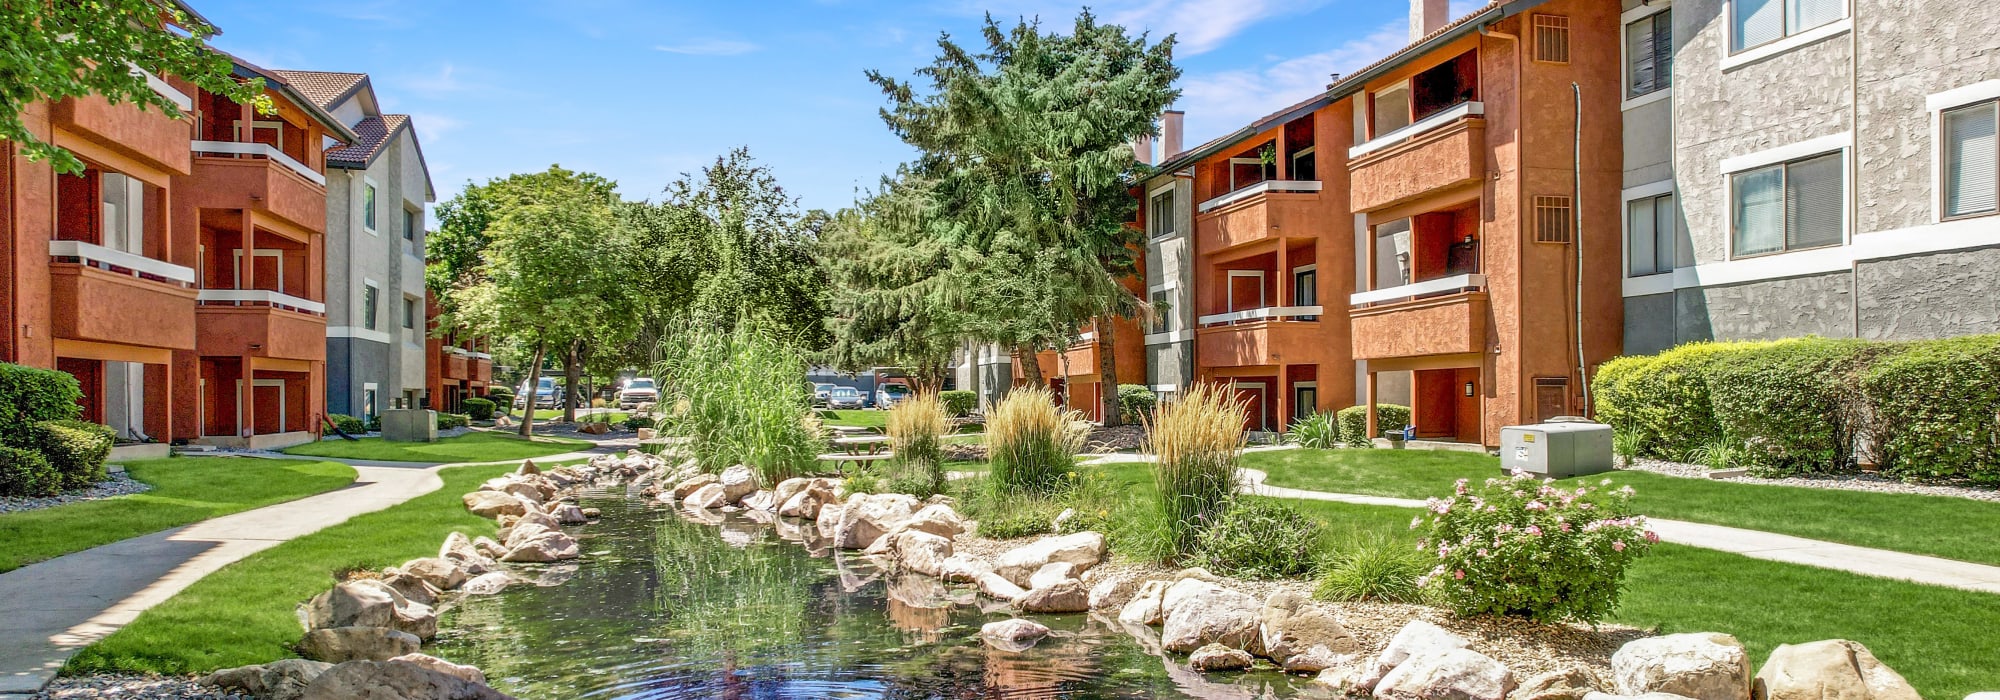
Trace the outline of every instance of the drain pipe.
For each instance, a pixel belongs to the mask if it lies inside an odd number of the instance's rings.
[[[1594,412],[1585,355],[1583,299],[1584,288],[1583,267],[1583,213],[1584,205],[1581,183],[1581,140],[1582,112],[1580,84],[1573,82],[1574,113],[1573,178],[1574,195],[1572,211],[1573,217],[1573,241],[1576,258],[1576,280],[1575,317],[1577,360],[1582,389],[1584,416],[1589,417]]]

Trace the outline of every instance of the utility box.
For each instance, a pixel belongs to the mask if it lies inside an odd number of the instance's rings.
[[[1501,461],[1503,469],[1510,471],[1519,469],[1535,475],[1553,478],[1564,478],[1613,471],[1613,429],[1609,425],[1592,422],[1550,422],[1530,425],[1502,427],[1501,432]]]
[[[437,442],[437,423],[435,411],[423,409],[392,409],[383,411],[381,417],[383,440],[394,442]]]

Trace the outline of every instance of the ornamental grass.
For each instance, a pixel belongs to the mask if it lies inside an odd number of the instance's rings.
[[[891,482],[927,492],[919,495],[928,495],[941,492],[944,485],[944,458],[942,437],[950,430],[950,420],[944,403],[937,392],[927,390],[918,392],[897,403],[886,418],[885,427],[893,448]]]
[[[1081,451],[1088,429],[1080,413],[1059,408],[1048,390],[1041,388],[1025,388],[1012,391],[993,407],[987,419],[987,440],[992,477],[996,486],[1005,489],[1043,494],[1053,493],[1073,471],[1076,454]]]
[[[1196,384],[1183,397],[1158,407],[1153,421],[1148,424],[1147,450],[1156,456],[1155,475],[1160,507],[1176,552],[1185,555],[1194,552],[1201,530],[1217,521],[1238,489],[1237,459],[1245,444],[1246,406],[1228,388],[1210,384]]]

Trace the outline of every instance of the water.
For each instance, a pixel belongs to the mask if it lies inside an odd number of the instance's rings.
[[[811,525],[755,521],[740,515],[702,517],[624,496],[621,491],[585,496],[583,505],[603,509],[603,521],[575,531],[585,553],[583,561],[539,569],[542,585],[518,585],[496,596],[468,597],[446,616],[444,628],[427,652],[484,669],[493,685],[520,698],[802,698],[1275,698],[1332,696],[1302,680],[1269,671],[1204,676],[1158,654],[1155,637],[1138,638],[1113,621],[1081,615],[1035,617],[1056,633],[1023,653],[991,649],[976,637],[981,624],[1010,617],[1004,607],[928,577],[889,575],[850,553],[810,550],[797,541]]]

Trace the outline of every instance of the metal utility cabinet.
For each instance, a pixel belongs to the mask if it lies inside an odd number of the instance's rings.
[[[1529,473],[1552,478],[1561,478],[1605,472],[1613,469],[1613,429],[1609,425],[1592,422],[1550,422],[1530,425],[1502,427],[1500,457],[1505,470],[1521,469]]]

